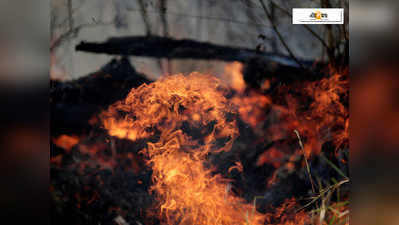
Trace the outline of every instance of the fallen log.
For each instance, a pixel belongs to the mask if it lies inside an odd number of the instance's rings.
[[[111,38],[104,42],[100,43],[83,41],[75,47],[76,51],[81,51],[102,54],[133,56],[138,56],[158,58],[181,59],[197,59],[230,61],[236,61],[245,62],[252,58],[260,58],[264,60],[273,62],[292,67],[299,68],[300,66],[290,57],[273,53],[263,52],[247,48],[243,48],[227,46],[187,39],[175,39],[166,37],[152,36],[129,36],[127,37],[117,37]],[[301,60],[301,62],[304,66],[309,67],[312,65],[312,61]]]

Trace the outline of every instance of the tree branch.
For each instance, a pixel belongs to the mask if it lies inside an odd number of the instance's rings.
[[[273,20],[271,15],[268,10],[263,0],[259,0],[271,24],[278,37],[280,41],[288,52],[292,59],[302,68],[304,68],[304,66],[295,56],[284,40],[276,25]]]
[[[306,24],[302,24],[304,28],[310,32],[313,36],[321,42],[324,47],[328,49],[329,48],[327,44],[326,43],[323,38],[322,38],[314,31],[307,25]],[[272,5],[273,5],[278,9],[287,15],[291,17],[292,17],[292,14],[290,12],[283,8],[278,5],[272,1],[271,0]]]

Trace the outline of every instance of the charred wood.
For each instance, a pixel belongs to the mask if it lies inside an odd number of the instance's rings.
[[[83,132],[89,128],[89,123],[90,117],[103,108],[118,100],[123,99],[127,95],[131,88],[137,87],[144,83],[152,82],[143,75],[136,72],[129,62],[126,58],[119,59],[114,59],[99,70],[99,71],[78,79],[66,82],[61,82],[53,80],[50,81],[50,95],[51,117],[51,131],[53,135],[64,133],[78,133]]]
[[[179,40],[167,37],[151,36],[130,36],[126,37],[119,37],[111,38],[106,41],[101,43],[91,42],[82,42],[76,46],[76,51],[81,51],[100,54],[138,56],[158,58],[183,59],[200,59],[211,60],[236,61],[245,62],[254,57],[284,65],[296,68],[298,68],[298,64],[290,57],[273,53],[262,52],[247,48],[243,48],[220,45],[188,39],[181,39]],[[310,67],[313,62],[302,60],[301,63],[306,66]]]

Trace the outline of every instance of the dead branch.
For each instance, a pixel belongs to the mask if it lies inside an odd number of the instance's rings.
[[[144,1],[143,0],[139,0],[140,12],[146,28],[146,33],[147,35],[151,35],[152,33],[152,28],[148,18],[146,7],[146,5]]]
[[[273,62],[293,67],[298,67],[298,64],[290,57],[282,55],[256,51],[252,49],[218,45],[207,42],[201,42],[189,39],[181,39],[179,40],[171,38],[155,36],[129,36],[127,37],[121,37],[111,38],[102,43],[90,42],[82,42],[76,46],[76,51],[81,51],[102,54],[133,56],[139,56],[157,58],[192,59],[201,59],[229,61],[238,61],[245,62],[252,58],[261,58],[266,61]],[[307,67],[311,66],[313,62],[302,60],[301,64]]]
[[[302,24],[303,27],[307,30],[317,39],[318,39],[325,48],[328,48],[328,46],[327,44],[322,37],[321,37],[306,24]],[[285,14],[290,17],[292,17],[292,14],[287,10],[283,8],[277,4],[272,1],[271,0],[271,4]]]
[[[280,41],[288,52],[291,57],[301,68],[305,68],[303,64],[297,59],[293,53],[284,40],[276,25],[273,20],[272,16],[268,10],[263,0],[259,0],[260,4],[261,2],[262,7],[264,10],[274,30],[279,38]]]

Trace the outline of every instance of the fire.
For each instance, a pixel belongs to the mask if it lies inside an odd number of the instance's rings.
[[[229,151],[238,134],[235,117],[235,110],[233,106],[224,96],[226,89],[214,76],[193,73],[187,76],[177,75],[164,77],[157,81],[148,85],[143,85],[136,89],[132,89],[127,98],[112,105],[101,116],[104,126],[108,130],[110,135],[136,140],[149,138],[146,149],[140,151],[148,158],[147,163],[152,167],[153,173],[152,178],[154,183],[150,190],[157,196],[158,204],[158,215],[164,224],[205,224],[209,225],[232,224],[263,224],[265,216],[255,211],[253,205],[247,203],[242,199],[229,192],[229,181],[225,179],[219,174],[214,174],[215,169],[206,161],[207,155],[214,152]]]
[[[349,123],[347,107],[341,102],[348,97],[348,82],[346,74],[334,73],[319,81],[295,83],[289,86],[283,85],[276,90],[272,89],[269,81],[263,81],[262,88],[270,90],[267,95],[260,90],[251,90],[245,86],[240,62],[226,66],[225,75],[221,77],[230,87],[225,86],[215,77],[195,72],[187,76],[181,74],[163,77],[157,81],[131,90],[126,99],[117,102],[101,113],[100,118],[104,127],[110,135],[135,141],[145,141],[148,145],[139,152],[144,155],[147,163],[152,169],[152,185],[150,192],[155,194],[157,201],[155,213],[151,214],[159,217],[162,224],[202,224],[206,225],[227,224],[263,224],[267,222],[277,224],[306,224],[309,218],[309,214],[290,212],[283,216],[283,209],[292,208],[297,205],[294,198],[289,200],[272,215],[258,213],[253,204],[246,203],[244,199],[230,192],[230,181],[219,174],[215,174],[216,169],[206,160],[210,154],[230,150],[239,133],[236,122],[238,118],[250,126],[255,133],[258,142],[278,142],[267,150],[253,163],[259,166],[270,163],[276,170],[265,184],[269,186],[277,182],[279,167],[292,171],[296,168],[295,163],[305,153],[306,157],[320,153],[325,143],[332,142],[337,150],[347,144]],[[243,173],[243,165],[239,161],[227,171],[236,170]],[[298,137],[293,131],[298,131]],[[281,221],[276,223],[270,221]]]
[[[254,131],[258,131],[259,129],[264,130],[260,127],[262,122],[260,121],[265,121],[266,117],[265,111],[271,103],[270,99],[268,97],[254,91],[250,91],[248,94],[235,96],[232,98],[232,102],[239,107],[238,111],[240,115],[242,120],[247,123],[250,124]]]
[[[62,148],[68,151],[72,149],[74,146],[78,144],[80,139],[77,136],[61,135],[57,138],[53,138],[53,143],[57,146]]]
[[[290,199],[286,199],[284,203],[280,206],[276,208],[274,213],[270,213],[266,214],[266,220],[269,224],[282,225],[302,225],[309,224],[310,220],[308,214],[302,211],[300,212],[295,212],[296,206],[297,208],[297,204],[296,199],[292,198]]]
[[[239,62],[233,62],[233,63],[226,65],[224,73],[222,79],[229,85],[232,90],[236,91],[236,94],[232,97],[231,101],[238,107],[238,111],[242,120],[247,123],[253,128],[255,132],[258,131],[257,127],[260,123],[260,121],[264,121],[266,115],[265,110],[271,103],[270,98],[260,93],[253,90],[248,90],[245,83],[242,72],[243,68],[243,64]],[[266,86],[267,82],[264,82]]]
[[[348,99],[348,81],[342,74],[334,73],[331,77],[322,79],[321,81],[311,83],[307,86],[307,90],[310,95],[313,96],[314,101],[310,106],[310,117],[318,122],[316,128],[319,133],[326,134],[321,138],[324,140],[334,140],[337,149],[348,139],[349,116],[348,109],[341,101],[341,97]]]
[[[332,141],[337,150],[347,144],[348,140],[349,114],[348,109],[344,104],[342,99],[348,99],[348,82],[345,76],[340,74],[334,74],[319,81],[307,82],[282,88],[276,92],[283,97],[285,104],[272,104],[268,118],[276,117],[275,122],[266,129],[267,133],[272,134],[271,140],[286,139],[292,139],[293,130],[298,130],[301,135],[306,141],[303,143],[306,156],[309,157],[313,154],[320,154],[323,144],[327,142]],[[289,94],[293,92],[296,94]]]
[[[283,152],[279,151],[275,148],[274,147],[266,151],[260,155],[257,162],[255,163],[259,166],[260,166],[266,163],[268,164],[272,164],[275,168],[279,168],[280,167],[282,162],[284,161],[285,155]]]
[[[226,81],[229,86],[234,90],[240,93],[244,92],[245,88],[246,90],[246,85],[242,75],[243,64],[239,62],[234,62],[226,65],[224,73],[222,77],[222,79]]]
[[[304,148],[307,158],[312,154],[319,154],[323,144],[329,141],[333,142],[337,150],[342,147],[347,147],[349,123],[349,115],[348,108],[343,102],[347,101],[349,85],[347,71],[340,73],[333,72],[330,76],[317,81],[296,83],[289,86],[282,86],[270,94],[265,94],[258,91],[246,89],[245,84],[239,86],[233,81],[243,80],[242,70],[243,66],[241,63],[235,62],[226,66],[224,78],[231,88],[237,92],[231,99],[234,104],[238,106],[238,110],[241,119],[252,127],[252,128],[260,137],[265,136],[267,140],[275,141],[285,139],[291,139],[294,130],[298,130],[301,135],[305,138]],[[262,82],[262,90],[270,88],[269,79]],[[264,123],[268,126],[264,129]]]
[[[268,79],[261,81],[260,90],[248,89],[245,85],[238,88],[234,84],[233,80],[243,80],[242,63],[235,62],[227,66],[223,77],[235,92],[230,99],[238,108],[240,119],[250,126],[256,135],[253,141],[257,143],[275,142],[270,146],[257,158],[256,165],[261,167],[265,164],[272,165],[275,169],[266,182],[267,188],[279,181],[278,174],[282,171],[294,171],[296,162],[304,155],[309,158],[313,155],[319,155],[326,142],[335,149],[335,153],[338,153],[340,149],[348,147],[349,131],[349,114],[347,105],[349,88],[348,71],[338,73],[331,69],[331,74],[318,81],[295,82],[288,85],[284,84],[272,88]],[[299,140],[293,131],[298,131],[304,148],[299,145]],[[268,94],[263,92],[267,90]]]

